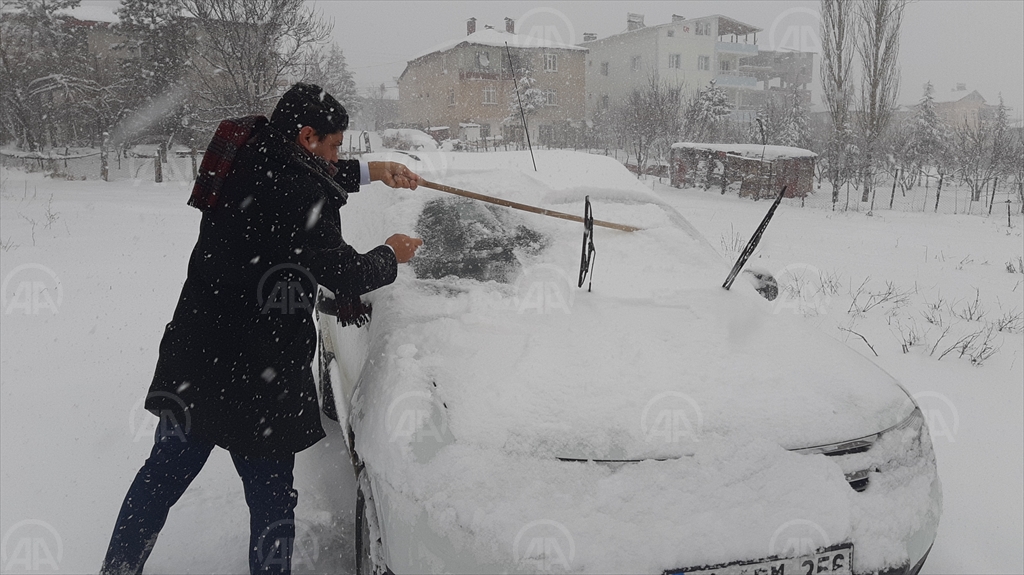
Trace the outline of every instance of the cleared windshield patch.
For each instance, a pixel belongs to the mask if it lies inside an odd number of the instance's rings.
[[[416,232],[425,242],[411,262],[417,277],[435,279],[451,276],[487,281],[508,283],[516,277],[521,266],[520,258],[537,254],[549,244],[548,238],[522,224],[504,209],[463,198],[440,198],[427,202],[417,221]]]

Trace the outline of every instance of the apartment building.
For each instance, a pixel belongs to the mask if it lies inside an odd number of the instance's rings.
[[[504,31],[488,26],[478,30],[475,17],[467,21],[467,36],[452,40],[410,60],[398,80],[400,117],[405,125],[428,129],[446,128],[449,135],[470,140],[500,135],[509,138],[516,138],[522,124],[503,122],[509,115],[509,101],[513,94],[513,68],[509,61],[509,51],[516,71],[529,68],[535,87],[543,92],[544,103],[529,119],[530,137],[534,143],[553,144],[560,142],[565,131],[582,126],[585,112],[585,65],[586,48],[515,33],[515,21],[506,17]]]
[[[589,49],[586,66],[586,104],[588,120],[601,110],[612,108],[634,89],[643,86],[652,77],[671,85],[680,84],[688,94],[705,87],[712,81],[727,93],[734,110],[732,120],[743,121],[752,119],[767,97],[797,88],[808,102],[810,93],[807,89],[813,69],[813,54],[796,52],[768,52],[759,50],[756,38],[761,28],[721,15],[692,18],[673,15],[671,22],[652,26],[645,26],[643,14],[627,14],[626,31],[599,40],[594,34],[585,34],[581,45]]]

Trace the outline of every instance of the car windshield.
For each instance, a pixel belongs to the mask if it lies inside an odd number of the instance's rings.
[[[416,232],[424,241],[424,246],[411,262],[418,279],[439,279],[452,276],[461,278],[508,283],[514,280],[521,270],[521,261],[524,256],[536,256],[550,244],[550,238],[524,225],[518,217],[506,209],[459,197],[445,197],[427,201],[416,222]]]

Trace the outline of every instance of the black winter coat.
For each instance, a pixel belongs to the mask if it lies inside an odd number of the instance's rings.
[[[340,295],[360,295],[395,281],[398,266],[392,249],[382,245],[362,255],[342,240],[339,210],[347,201],[347,191],[359,190],[358,161],[338,162],[339,171],[332,179],[323,161],[313,157],[268,124],[241,149],[221,192],[221,206],[203,213],[198,240],[189,261],[188,273],[172,320],[166,327],[146,408],[157,415],[169,413],[198,436],[236,453],[266,456],[286,455],[301,451],[324,437],[311,366],[317,339],[312,314],[318,283]]]

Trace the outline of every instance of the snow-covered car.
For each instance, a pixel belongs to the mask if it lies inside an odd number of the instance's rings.
[[[613,158],[552,150],[538,154],[536,174],[525,153],[453,154],[405,158],[409,165],[450,185],[582,216],[585,195],[590,197],[595,218],[642,227],[635,233],[596,228],[591,290],[577,288],[583,226],[419,189],[392,191],[381,187],[353,196],[344,216],[346,238],[367,248],[394,230],[414,230],[426,243],[393,285],[363,297],[374,306],[367,327],[342,327],[330,314],[330,296],[320,303],[320,362],[325,406],[342,420],[358,479],[357,548],[359,573],[764,573],[918,573],[931,549],[941,512],[941,489],[928,429],[920,410],[899,383],[875,364],[805,322],[804,317],[762,297],[742,278],[728,291],[720,287],[731,265],[681,216]]]

